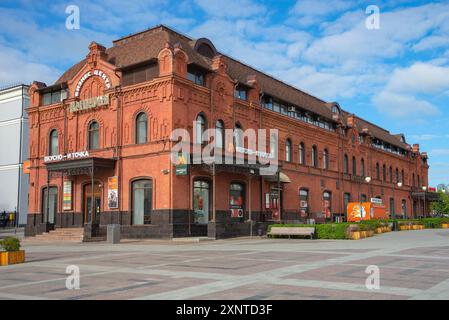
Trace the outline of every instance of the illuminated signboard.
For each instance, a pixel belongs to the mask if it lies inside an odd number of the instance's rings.
[[[72,153],[55,155],[49,156],[45,156],[44,158],[44,162],[53,162],[57,161],[74,160],[76,159],[89,157],[89,152],[87,151],[79,151],[81,152],[76,152]]]

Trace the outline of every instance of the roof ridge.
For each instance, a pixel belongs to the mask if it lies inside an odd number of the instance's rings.
[[[185,38],[190,41],[194,39],[181,32],[173,28],[167,26],[163,24],[160,24],[153,27],[148,28],[144,30],[127,35],[112,41],[113,45],[117,44],[116,43],[129,38],[139,35],[147,33],[156,31],[158,29],[164,29],[169,32],[176,33],[176,34]]]
[[[252,66],[237,59],[227,55],[220,52],[217,52],[220,54],[240,64],[256,71],[280,83],[309,96],[310,97],[315,99],[323,103],[330,103],[317,97],[303,90],[298,88],[291,84],[287,83],[264,71],[259,70],[259,69]]]

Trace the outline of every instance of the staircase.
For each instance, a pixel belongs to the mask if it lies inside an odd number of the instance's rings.
[[[83,238],[84,228],[58,228],[60,229],[53,230],[47,233],[40,234],[32,238],[26,238],[26,242],[48,242],[57,243],[62,242],[79,243],[83,242]]]

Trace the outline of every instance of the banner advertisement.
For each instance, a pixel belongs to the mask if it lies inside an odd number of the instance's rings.
[[[111,209],[117,209],[118,207],[118,178],[119,177],[115,176],[113,177],[109,177],[108,180],[108,207]]]
[[[72,181],[70,180],[65,180],[63,183],[63,209],[64,211],[68,211],[72,210]]]

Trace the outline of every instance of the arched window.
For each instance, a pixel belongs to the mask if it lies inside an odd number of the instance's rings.
[[[380,167],[379,163],[376,163],[376,176],[377,180],[380,180]]]
[[[406,217],[407,213],[407,202],[404,198],[401,203],[401,213],[404,218]]]
[[[353,176],[356,176],[357,174],[357,164],[355,156],[353,156],[352,161],[352,172]]]
[[[395,173],[396,179],[396,183],[399,183],[400,181],[399,170],[397,167]]]
[[[147,116],[146,114],[142,112],[136,117],[136,143],[139,144],[146,143],[147,141],[148,123]]]
[[[393,182],[393,167],[390,166],[390,168],[388,172],[390,176],[390,182]]]
[[[235,124],[234,137],[234,143],[236,147],[244,147],[243,134],[243,130],[239,122]]]
[[[196,119],[195,126],[195,143],[200,144],[202,144],[204,140],[203,139],[203,135],[205,131],[206,127],[206,119],[204,115],[200,114],[199,114]]]
[[[309,210],[309,190],[304,188],[301,188],[299,192],[300,198],[300,210],[301,212],[304,216],[308,216]]]
[[[278,150],[278,138],[277,134],[273,133],[272,133],[270,137],[270,154],[276,158],[277,160]]]
[[[349,174],[349,159],[347,154],[345,154],[344,157],[344,172],[345,174]]]
[[[387,175],[386,166],[384,163],[383,168],[383,181],[386,182],[387,180]]]
[[[349,193],[344,193],[344,202],[343,200],[344,209],[343,207],[344,212],[347,212],[347,209],[348,205],[351,201],[351,194]]]
[[[299,146],[299,162],[301,165],[305,165],[306,164],[305,151],[305,145],[302,141]]]
[[[329,169],[329,153],[327,149],[324,149],[323,154],[323,168],[327,170]]]
[[[331,192],[327,191],[324,191],[323,194],[323,205],[324,213],[326,218],[330,218],[332,209],[332,196]]]
[[[314,145],[312,148],[312,166],[314,167],[318,167],[318,150],[316,146]]]
[[[151,223],[152,197],[153,187],[152,180],[148,179],[144,179],[140,180],[137,180],[132,183],[132,225],[140,225],[147,224]]]
[[[100,127],[98,123],[99,122],[93,121],[89,124],[88,131],[88,149],[91,150],[99,149],[99,131]]]
[[[361,162],[360,175],[363,177],[365,177],[365,161],[362,157]]]
[[[401,175],[400,180],[402,183],[405,183],[405,176],[403,168],[401,171]]]
[[[286,140],[285,155],[285,159],[287,162],[291,162],[292,160],[292,144],[290,139],[288,139]]]
[[[59,153],[59,146],[58,133],[56,129],[54,129],[50,132],[49,141],[49,155],[53,156],[54,155],[58,155]]]
[[[220,148],[224,148],[224,124],[222,120],[217,120],[216,123],[215,142],[215,147]]]

